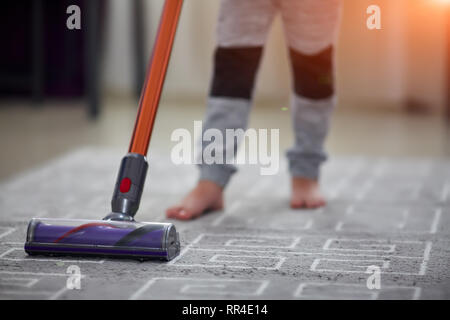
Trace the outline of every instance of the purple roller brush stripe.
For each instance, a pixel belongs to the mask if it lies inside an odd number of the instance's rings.
[[[35,228],[34,233],[33,242],[42,243],[57,243],[66,244],[97,245],[114,246],[118,242],[132,232],[136,230],[135,228],[120,228],[105,226],[91,226],[64,237],[63,236],[75,228],[74,227],[68,226],[59,226],[40,223]],[[164,229],[162,228],[145,233],[133,241],[127,244],[127,246],[134,247],[157,248],[161,248],[162,244],[162,240],[164,233]]]

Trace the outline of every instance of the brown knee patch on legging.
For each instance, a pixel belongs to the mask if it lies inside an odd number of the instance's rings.
[[[333,47],[331,46],[315,55],[305,55],[293,49],[290,49],[290,53],[294,82],[294,89],[297,95],[306,98],[316,100],[328,98],[333,95],[334,91],[333,62]]]
[[[225,97],[251,99],[255,82],[255,78],[261,58],[263,49],[262,47],[237,47],[233,48],[223,47],[218,47],[215,52],[214,59],[214,73],[210,92],[210,96],[215,97]]]

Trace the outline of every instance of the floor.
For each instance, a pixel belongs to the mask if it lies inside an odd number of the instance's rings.
[[[126,99],[117,99],[105,101],[105,107],[99,120],[88,121],[83,103],[72,103],[52,101],[40,108],[31,108],[26,101],[0,101],[0,150],[8,151],[0,154],[0,180],[7,178],[75,149],[86,146],[95,146],[116,147],[126,152],[135,120],[137,102]],[[350,107],[340,105],[334,116],[327,144],[327,148],[331,155],[404,156],[417,156],[446,157],[450,155],[449,126],[438,116],[407,115],[400,112],[378,108],[378,105],[367,107],[352,102]],[[155,152],[168,155],[174,144],[170,142],[170,135],[175,128],[186,128],[193,132],[193,120],[202,120],[205,110],[203,102],[186,104],[163,101],[158,113],[150,147],[150,153]],[[255,105],[250,120],[250,128],[280,128],[280,149],[285,151],[292,143],[292,135],[289,111],[284,111],[284,106],[272,105]]]
[[[108,213],[113,184],[120,159],[126,150],[135,111],[130,102],[111,104],[99,122],[87,122],[81,109],[74,106],[49,105],[39,111],[20,106],[0,108],[1,149],[9,151],[0,155],[0,298],[83,299],[93,298],[118,299],[324,299],[450,299],[450,162],[448,158],[447,127],[439,118],[413,116],[377,110],[368,112],[344,110],[337,112],[328,144],[332,156],[324,169],[322,184],[330,204],[325,209],[296,211],[288,209],[289,181],[284,160],[279,175],[263,177],[258,174],[258,166],[243,166],[227,190],[225,211],[209,214],[193,222],[175,222],[183,244],[180,256],[168,263],[94,258],[78,259],[70,258],[28,257],[23,250],[27,222],[32,217],[82,218],[97,219]],[[165,221],[164,208],[178,200],[196,180],[196,170],[191,166],[176,166],[169,161],[170,133],[176,127],[192,128],[192,120],[201,118],[203,108],[193,107],[187,113],[186,108],[168,105],[161,109],[151,146],[149,175],[138,218],[143,221]],[[251,121],[251,127],[280,127],[281,147],[286,148],[291,142],[288,128],[289,114],[285,111],[257,106]],[[67,289],[71,265],[81,272],[80,290]],[[369,289],[367,284],[372,274],[366,273],[369,267],[379,270],[381,288]]]

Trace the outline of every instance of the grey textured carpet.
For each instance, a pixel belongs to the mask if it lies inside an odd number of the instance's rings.
[[[288,209],[289,179],[284,165],[277,176],[260,176],[257,166],[243,167],[234,178],[226,193],[226,209],[222,212],[211,213],[192,222],[176,222],[182,241],[182,254],[170,263],[109,259],[28,257],[23,250],[27,222],[32,217],[85,218],[98,219],[107,214],[116,174],[122,154],[119,150],[84,148],[0,184],[0,299],[36,298],[43,299],[84,299],[88,298],[147,299],[249,298],[292,299],[407,299],[450,298],[450,162],[434,159],[332,158],[323,170],[322,185],[330,203],[325,209],[296,211]],[[168,156],[150,156],[150,169],[138,219],[144,221],[164,221],[164,209],[179,200],[196,179],[195,167],[172,165]],[[82,273],[81,290],[70,290],[65,287],[68,280],[67,267],[77,265]],[[375,265],[381,269],[381,289],[367,289],[367,267]]]

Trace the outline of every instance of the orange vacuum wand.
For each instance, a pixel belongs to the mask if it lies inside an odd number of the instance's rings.
[[[166,0],[163,11],[156,40],[154,47],[151,61],[140,100],[138,114],[132,138],[129,149],[129,153],[136,153],[146,156],[153,128],[162,91],[164,81],[170,57],[181,10],[183,0]]]
[[[183,2],[183,0],[166,0],[164,6],[156,39],[144,86],[141,95],[137,117],[128,153],[122,160],[117,179],[111,203],[112,205],[112,213],[105,218],[107,219],[132,221],[138,209],[147,173],[148,165],[146,157],[160,99],[172,49],[176,31]]]

